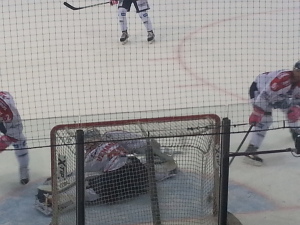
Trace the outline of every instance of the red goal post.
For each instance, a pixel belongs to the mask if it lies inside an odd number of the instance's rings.
[[[75,224],[76,216],[74,207],[66,213],[60,206],[62,202],[74,197],[74,190],[70,193],[66,194],[62,194],[64,191],[74,187],[75,181],[74,172],[76,168],[75,142],[75,136],[76,130],[80,129],[84,131],[91,128],[99,130],[101,134],[109,131],[118,130],[123,130],[144,135],[146,133],[152,138],[156,139],[160,143],[162,150],[173,156],[177,163],[179,172],[174,179],[167,180],[158,185],[158,192],[161,215],[165,223],[169,225],[168,221],[180,221],[180,224],[187,224],[191,220],[207,220],[207,224],[217,225],[216,220],[218,212],[219,190],[219,162],[220,140],[220,117],[214,114],[197,115],[124,120],[58,125],[51,130],[51,164],[53,201],[52,206],[53,214],[52,225],[60,225]],[[121,212],[116,211],[117,206],[110,206],[111,210],[103,205],[86,208],[86,219],[90,221],[86,224],[94,224],[91,221],[103,220],[103,224],[115,224],[111,219],[104,220],[105,216],[101,213],[111,214],[110,218],[114,218],[116,224],[122,224],[115,215]],[[148,206],[150,204],[146,197],[143,196],[137,200],[132,200],[142,205],[137,209],[144,212],[141,215],[133,214],[126,220],[119,219],[125,223],[123,224],[151,223]],[[128,218],[136,204],[131,204],[129,200],[124,209],[124,215]],[[177,207],[172,205],[172,198],[180,196]],[[173,214],[168,211],[171,206],[173,207]],[[181,215],[182,210],[188,211]],[[177,151],[182,154],[176,154]]]

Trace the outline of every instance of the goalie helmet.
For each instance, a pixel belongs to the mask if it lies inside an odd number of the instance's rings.
[[[89,141],[100,140],[98,139],[102,136],[101,135],[100,131],[95,128],[89,128],[91,129],[87,129],[84,133],[84,139],[85,141]]]
[[[296,62],[293,69],[296,70],[300,70],[300,60],[297,62]]]
[[[101,135],[100,131],[94,128],[89,128],[91,129],[87,129],[84,133],[84,139],[85,145],[84,143],[85,152],[87,153],[91,150],[97,145],[97,141],[101,140]]]

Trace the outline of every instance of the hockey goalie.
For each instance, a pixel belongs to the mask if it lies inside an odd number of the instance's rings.
[[[84,135],[85,143],[85,171],[86,175],[85,182],[85,200],[87,205],[96,204],[112,204],[144,194],[148,192],[148,171],[146,165],[137,155],[144,154],[147,148],[147,141],[143,139],[142,135],[124,131],[112,131],[101,135],[97,129],[86,130]],[[161,181],[167,179],[176,175],[177,171],[177,164],[171,155],[166,154],[161,151],[160,144],[155,140],[151,138],[150,142],[154,155],[157,159],[159,166],[155,166],[155,177],[157,181]],[[51,178],[48,178],[43,185],[39,185],[37,196],[36,194],[35,208],[46,215],[52,215],[52,197]],[[75,183],[60,191],[58,206],[62,212],[75,208],[76,196]],[[75,176],[73,173],[68,176]]]

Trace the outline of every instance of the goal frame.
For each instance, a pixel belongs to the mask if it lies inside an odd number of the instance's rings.
[[[55,194],[58,190],[57,185],[57,173],[58,169],[56,159],[56,146],[57,148],[56,135],[57,131],[67,129],[76,129],[78,130],[84,128],[101,127],[118,126],[134,124],[161,123],[166,122],[173,122],[195,120],[203,120],[208,119],[214,121],[214,128],[212,129],[214,136],[214,141],[216,148],[213,152],[214,156],[214,160],[213,161],[215,170],[214,173],[214,191],[212,199],[213,203],[213,213],[216,217],[219,209],[219,195],[220,175],[219,164],[221,135],[220,131],[221,125],[221,120],[219,116],[215,114],[201,114],[199,115],[175,116],[164,117],[135,119],[123,120],[110,121],[96,122],[78,123],[70,124],[63,124],[57,125],[52,128],[50,133],[51,143],[51,167],[52,185],[52,189]],[[58,213],[53,210],[53,214],[52,225],[57,225],[58,223],[55,219],[55,214]],[[58,203],[55,203],[55,198],[53,198],[53,205]]]

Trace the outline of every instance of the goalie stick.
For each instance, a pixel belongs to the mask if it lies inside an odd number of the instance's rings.
[[[101,5],[110,3],[111,2],[107,2],[95,4],[81,7],[75,7],[66,2],[62,3],[67,7],[73,10],[78,10],[92,7]]]

